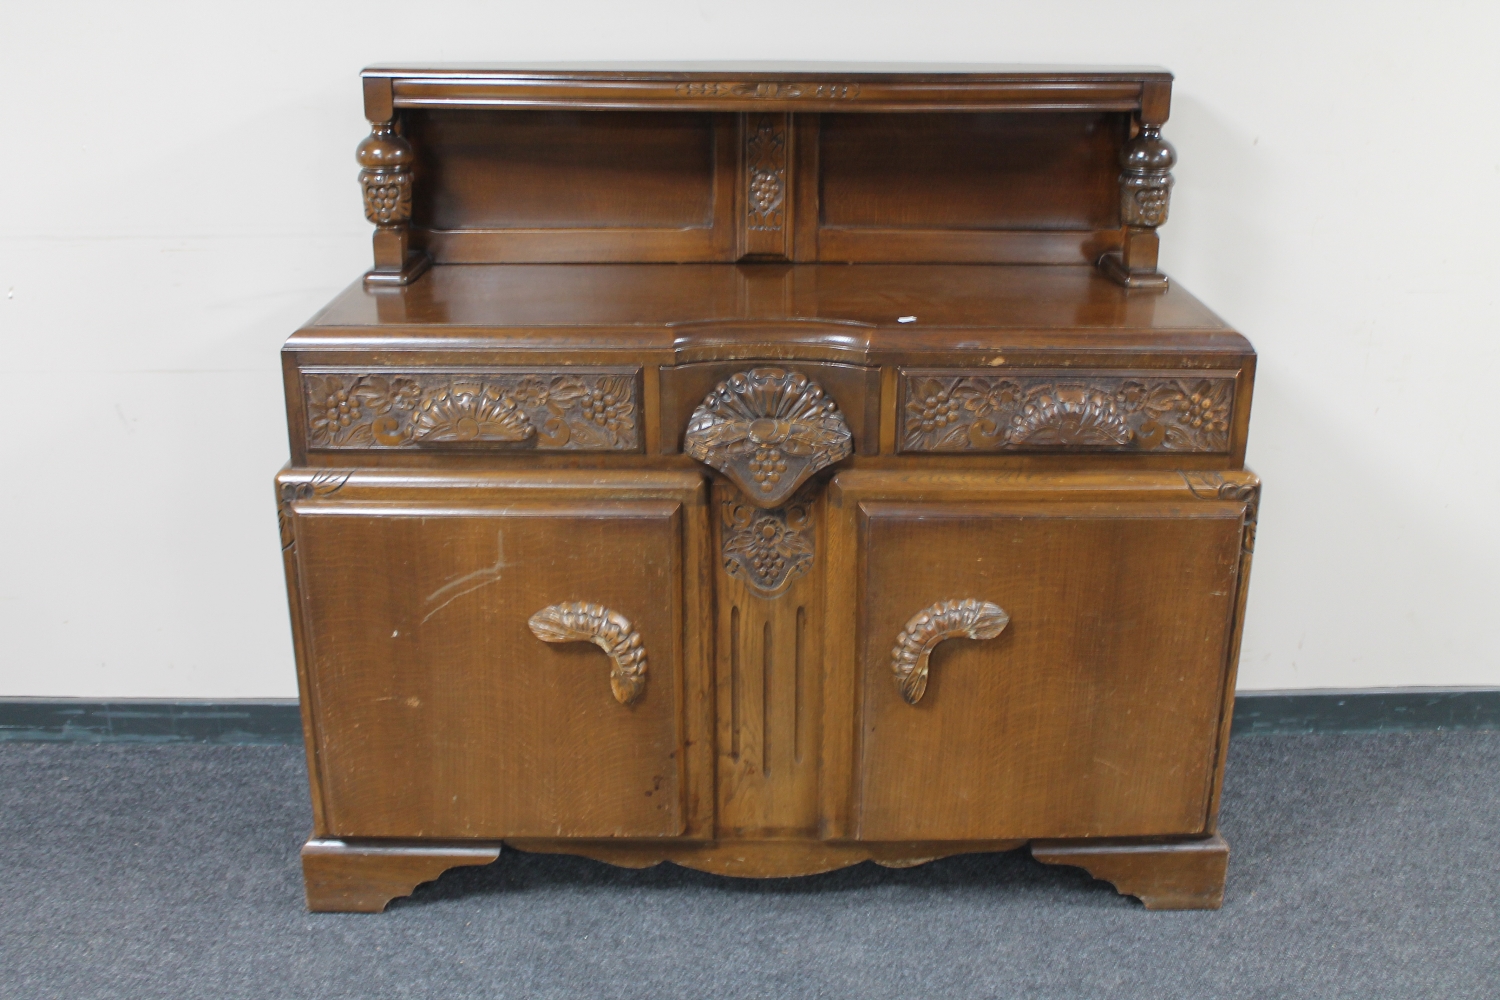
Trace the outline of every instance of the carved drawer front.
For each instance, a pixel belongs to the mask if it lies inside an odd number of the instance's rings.
[[[630,452],[641,451],[639,368],[505,368],[424,370],[305,368],[301,375],[308,445],[311,450],[464,449],[546,451]]]
[[[903,369],[901,373],[899,450],[910,453],[937,452],[1094,451],[1193,453],[1228,453],[1231,447],[1236,376],[1235,371],[1106,371],[955,369]]]
[[[521,474],[496,487],[427,482],[419,488],[366,472],[341,481],[322,472],[322,480],[282,488],[300,605],[300,645],[315,722],[319,779],[331,836],[442,838],[672,836],[684,832],[684,629],[684,594],[702,590],[682,549],[697,478],[673,473],[614,485],[637,500],[578,497],[579,487],[529,487]]]
[[[1253,503],[1213,489],[1196,496],[1181,478],[1166,497],[1119,495],[1091,500],[1072,490],[975,489],[962,496],[939,480],[882,491],[879,474],[868,472],[859,491],[845,490],[839,530],[863,565],[858,586],[857,697],[854,834],[862,839],[961,839],[1194,834],[1207,824],[1246,524]]]

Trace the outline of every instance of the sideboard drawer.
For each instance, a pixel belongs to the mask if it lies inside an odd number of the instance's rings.
[[[562,368],[305,368],[300,375],[307,447],[314,451],[481,449],[495,451],[637,452],[642,451],[640,367],[568,367]]]
[[[1255,486],[1237,479],[1197,484],[1172,474],[1147,481],[1018,477],[969,488],[956,478],[844,473],[835,482],[842,492],[840,530],[859,556],[855,685],[857,694],[854,833],[868,840],[1188,835],[1202,833],[1209,821],[1229,670]]]
[[[510,479],[293,473],[282,476],[281,493],[299,604],[294,609],[307,694],[315,708],[315,752],[325,825],[331,835],[364,837],[673,836],[685,830],[684,685],[695,624],[685,622],[684,600],[700,588],[684,546],[698,508],[698,478],[676,474],[591,477],[593,485],[534,475]],[[615,501],[587,495],[612,489]]]
[[[898,449],[903,452],[989,453],[1011,451],[1229,453],[1234,442],[1237,369],[1169,371],[1009,369],[902,369],[900,375]]]

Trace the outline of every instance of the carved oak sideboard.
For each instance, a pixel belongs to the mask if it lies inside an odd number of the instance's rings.
[[[450,867],[494,861],[504,845],[641,867],[665,861],[742,877],[815,873],[868,860],[899,867],[958,853],[1028,848],[1041,861],[1080,866],[1157,908],[1218,907],[1229,856],[1217,820],[1259,487],[1243,464],[1255,362],[1251,344],[1157,271],[1157,228],[1167,217],[1174,151],[1162,138],[1172,78],[1162,70],[898,72],[888,68],[727,66],[708,70],[368,69],[362,79],[371,133],[358,149],[366,214],[375,227],[373,269],[288,340],[283,355],[292,462],[277,482],[315,821],[302,855],[310,908],[373,911]]]

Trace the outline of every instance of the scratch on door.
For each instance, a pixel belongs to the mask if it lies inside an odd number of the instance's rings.
[[[497,531],[497,558],[494,564],[461,576],[441,586],[425,599],[424,604],[431,604],[436,601],[440,601],[421,619],[424,624],[439,611],[461,597],[501,579],[502,571],[510,566],[505,560],[503,533],[503,528]]]

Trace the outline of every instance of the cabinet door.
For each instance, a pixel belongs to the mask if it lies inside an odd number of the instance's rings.
[[[1233,650],[1246,515],[1254,485],[1215,483],[1197,493],[1181,476],[1090,478],[1018,476],[986,484],[983,477],[906,477],[844,474],[839,477],[844,529],[858,559],[855,697],[858,704],[854,774],[856,836],[867,839],[982,839],[1186,834],[1202,832],[1210,821]],[[918,659],[928,649],[923,690]]]
[[[684,832],[684,683],[697,683],[700,656],[686,652],[697,625],[684,620],[684,597],[700,588],[686,549],[703,533],[701,481],[686,474],[555,474],[453,477],[408,473],[359,473],[345,479],[284,476],[306,700],[313,717],[323,825],[331,835],[372,837],[669,836]]]

